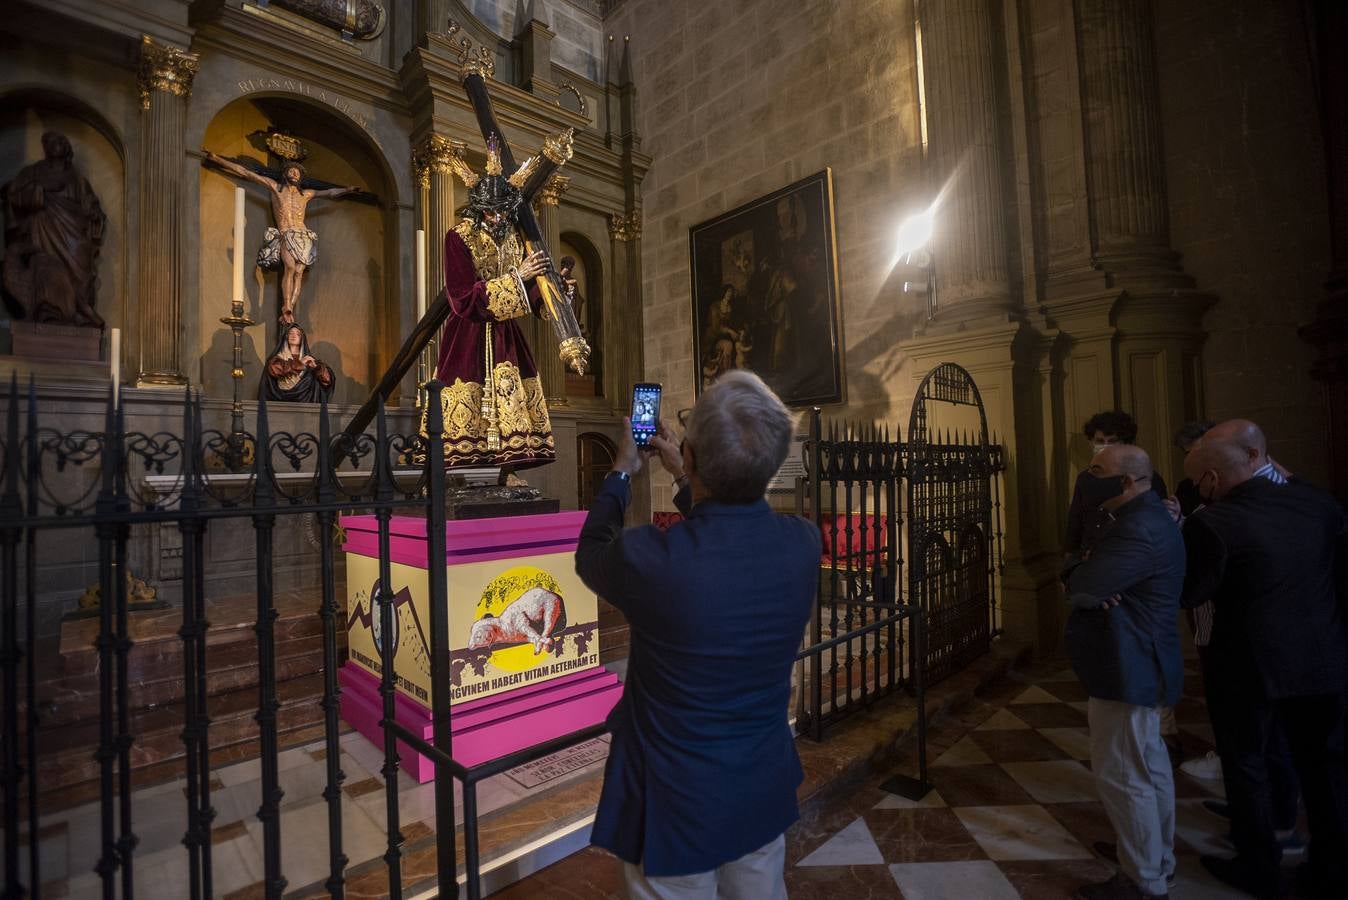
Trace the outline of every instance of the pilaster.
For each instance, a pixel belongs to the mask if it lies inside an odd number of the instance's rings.
[[[937,319],[966,319],[971,315],[1009,311],[1014,307],[1008,282],[1005,187],[1002,164],[1003,120],[998,111],[998,24],[992,20],[992,5],[985,0],[944,0],[922,5],[929,139],[929,166],[933,199],[938,202],[932,243],[936,269]]]
[[[564,407],[568,405],[566,386],[566,369],[559,356],[556,338],[551,324],[545,320],[534,318],[534,338],[532,347],[544,394],[550,407]],[[561,197],[568,187],[571,179],[560,175],[553,175],[536,196],[535,208],[546,245],[554,256],[552,263],[555,268],[558,262],[557,254],[560,243],[560,230],[558,210]]]
[[[138,386],[173,386],[187,383],[182,370],[182,226],[189,219],[183,210],[184,124],[193,79],[199,67],[199,56],[142,36],[138,77],[142,111],[141,173],[138,198],[140,217],[137,317],[139,345]]]
[[[626,414],[630,405],[632,385],[643,380],[644,370],[642,335],[644,331],[642,323],[643,306],[640,294],[641,214],[638,210],[627,214],[615,213],[609,215],[610,255],[613,270],[610,277],[611,295],[603,310],[603,329],[608,341],[605,348],[608,367],[605,387],[616,414]]]

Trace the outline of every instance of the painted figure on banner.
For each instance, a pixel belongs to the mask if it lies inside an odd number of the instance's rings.
[[[67,137],[54,131],[42,135],[43,159],[21,169],[0,191],[4,209],[4,240],[3,283],[6,303],[14,316],[40,322],[103,328],[104,321],[95,309],[98,259],[108,221],[88,180],[74,167],[72,146]]]
[[[444,263],[446,293],[451,310],[442,332],[436,374],[446,387],[442,396],[446,467],[501,466],[503,483],[511,471],[554,461],[556,452],[548,411],[535,362],[518,320],[528,315],[542,316],[541,296],[533,280],[548,271],[549,261],[541,250],[527,255],[515,218],[522,200],[516,176],[502,177],[498,144],[489,142],[486,176],[459,173],[469,187],[469,203],[460,211],[461,221],[445,235]]]
[[[306,227],[305,218],[308,205],[313,199],[337,199],[360,191],[355,187],[342,187],[320,190],[302,187],[306,171],[297,161],[283,160],[280,179],[274,179],[205,150],[206,158],[224,170],[240,178],[254,182],[269,189],[275,226],[267,229],[257,260],[258,266],[269,271],[281,270],[281,304],[280,321],[285,324],[293,323],[305,271],[317,262],[317,234]]]
[[[259,396],[271,401],[302,402],[317,402],[331,398],[334,384],[332,369],[310,354],[305,332],[296,323],[282,326],[277,346],[267,362],[262,380],[259,386]]]

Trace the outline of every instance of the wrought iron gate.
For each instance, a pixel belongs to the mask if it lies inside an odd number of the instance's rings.
[[[1001,567],[1000,473],[1003,469],[1002,448],[990,440],[982,397],[970,373],[954,363],[943,363],[929,372],[920,385],[912,407],[907,454],[909,577],[909,601],[923,610],[927,624],[927,678],[931,684],[955,672],[989,649],[992,637],[1001,629],[996,587]],[[976,413],[977,424],[964,421]]]

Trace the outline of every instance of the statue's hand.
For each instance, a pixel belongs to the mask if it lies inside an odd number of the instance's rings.
[[[547,271],[548,261],[546,254],[540,250],[536,250],[523,260],[518,270],[521,278],[527,281],[533,279]]]
[[[315,368],[317,365],[317,361],[311,356],[305,356],[300,360],[304,366],[308,368]]]

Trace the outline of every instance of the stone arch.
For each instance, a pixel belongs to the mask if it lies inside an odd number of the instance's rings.
[[[257,133],[273,127],[297,137],[310,151],[303,163],[310,177],[335,184],[356,186],[376,200],[372,203],[346,199],[313,201],[306,217],[306,226],[318,234],[318,261],[306,275],[297,320],[308,331],[312,353],[332,368],[339,381],[332,400],[337,404],[362,403],[396,349],[401,306],[400,182],[375,136],[344,111],[296,92],[263,90],[236,97],[215,111],[204,126],[201,145],[230,158],[246,157],[269,166],[274,162]],[[202,165],[198,178],[200,227],[198,284],[202,295],[199,334],[203,382],[208,395],[227,396],[230,390],[227,361],[233,342],[212,311],[227,300],[218,287],[229,282],[232,239],[232,193],[238,182]],[[277,341],[277,275],[256,268],[255,257],[273,220],[265,188],[247,185],[245,244],[247,311],[260,325],[245,336],[246,395],[253,394],[262,363]]]
[[[561,244],[555,255],[559,268],[561,259],[568,254],[575,256],[583,268],[585,279],[581,289],[584,299],[580,322],[589,339],[592,350],[590,371],[595,389],[590,396],[603,395],[607,367],[605,363],[605,342],[609,337],[602,332],[603,308],[607,286],[603,256],[592,240],[583,232],[572,230],[563,230],[559,235]],[[569,383],[577,383],[574,378]]]

